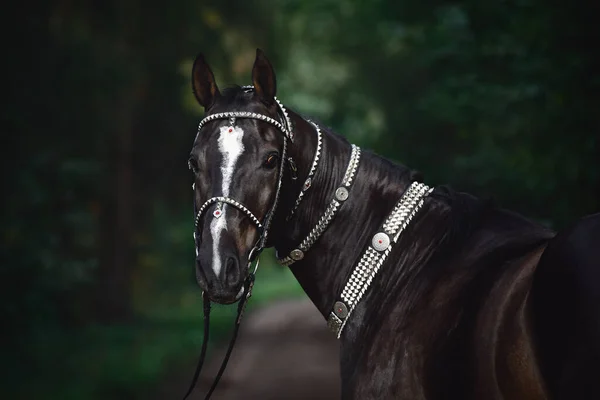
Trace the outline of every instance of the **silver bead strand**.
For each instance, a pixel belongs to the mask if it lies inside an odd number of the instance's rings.
[[[316,131],[317,137],[317,145],[314,158],[311,167],[299,194],[292,209],[288,215],[287,220],[290,220],[299,206],[305,194],[305,192],[309,190],[312,185],[312,181],[316,172],[319,160],[320,160],[322,145],[322,134],[319,126],[312,121],[306,120],[313,125]]]
[[[360,149],[357,145],[352,145],[352,150],[351,155],[342,184],[335,192],[334,197],[329,204],[317,223],[313,228],[308,235],[300,244],[297,248],[291,251],[289,255],[278,259],[278,261],[281,265],[288,266],[304,258],[304,254],[309,250],[327,228],[335,216],[339,208],[348,197],[348,189],[351,185],[360,161]]]

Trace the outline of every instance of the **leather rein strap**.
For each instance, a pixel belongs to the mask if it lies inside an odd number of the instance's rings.
[[[241,323],[242,316],[251,295],[252,288],[254,284],[255,273],[251,273],[248,277],[244,285],[244,292],[241,300],[239,301],[237,315],[235,320],[234,329],[226,354],[222,362],[218,372],[208,392],[205,397],[205,400],[209,399],[216,388],[225,370],[236,341]],[[187,392],[183,398],[183,400],[187,399],[193,391],[195,387],[204,363],[206,354],[210,328],[210,317],[211,303],[206,293],[203,294],[204,314],[204,333],[200,356],[190,385]]]

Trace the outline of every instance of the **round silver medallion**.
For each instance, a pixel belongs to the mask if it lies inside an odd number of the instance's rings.
[[[347,307],[343,302],[339,301],[337,301],[334,305],[333,309],[336,316],[342,319],[346,318],[348,315],[348,311]]]
[[[380,232],[376,234],[375,234],[372,239],[372,247],[376,250],[381,252],[382,251],[386,250],[390,244],[390,240],[389,236],[385,233],[384,232]]]
[[[348,199],[349,194],[348,190],[344,187],[339,187],[335,192],[335,198],[339,201],[344,201]]]
[[[345,304],[340,301],[336,301],[334,305],[333,306],[333,312],[339,317],[337,318],[343,319],[347,317],[348,315],[348,308]]]
[[[304,184],[303,189],[304,190],[308,190],[311,186],[312,182],[311,178],[307,178]]]
[[[304,258],[304,253],[299,249],[295,249],[290,252],[290,258],[291,258],[296,261],[298,261]]]

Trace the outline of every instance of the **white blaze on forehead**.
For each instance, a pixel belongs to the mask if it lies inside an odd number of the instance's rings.
[[[222,197],[229,197],[233,175],[237,161],[243,152],[244,148],[242,141],[244,131],[238,127],[227,126],[220,128],[220,132],[218,140],[218,148],[222,156],[221,172],[222,174]],[[220,238],[223,230],[227,230],[225,214],[227,208],[224,207],[220,218],[214,218],[211,222],[210,228],[213,240],[213,269],[216,276],[218,277],[222,268],[221,259],[218,255]]]

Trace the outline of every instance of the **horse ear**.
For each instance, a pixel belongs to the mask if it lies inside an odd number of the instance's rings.
[[[206,110],[211,106],[220,95],[220,93],[215,81],[214,76],[210,68],[206,62],[203,55],[199,54],[194,62],[192,72],[192,85],[194,94],[197,100]]]
[[[271,64],[261,49],[257,49],[256,56],[252,72],[252,79],[256,95],[266,104],[269,106],[273,104],[276,93],[276,78],[274,70]]]

